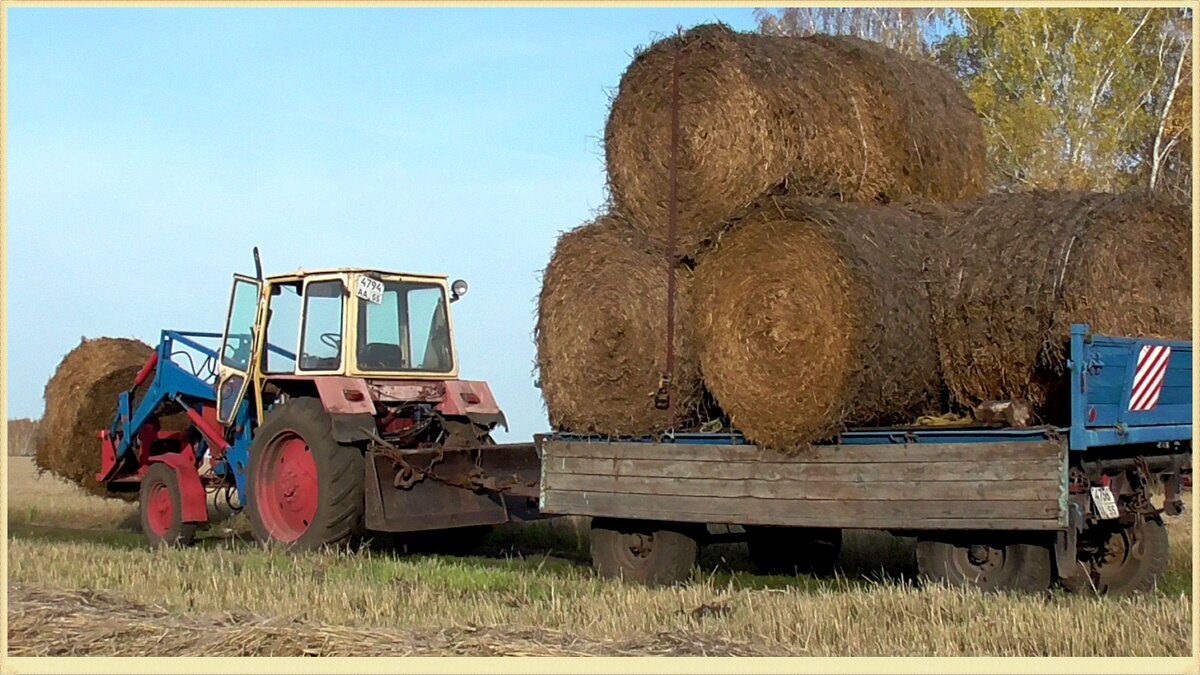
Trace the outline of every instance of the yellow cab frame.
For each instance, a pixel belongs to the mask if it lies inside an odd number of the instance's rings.
[[[239,291],[248,294],[251,286],[255,289],[257,304],[251,337],[252,343],[248,368],[224,358],[220,359],[218,382],[218,421],[227,424],[253,384],[256,419],[263,419],[263,384],[271,377],[294,377],[305,378],[338,377],[442,381],[458,378],[458,363],[452,315],[449,305],[457,299],[451,292],[447,276],[388,272],[363,269],[335,269],[268,276],[262,280],[242,275],[235,275],[222,343],[222,356],[228,352]],[[445,313],[450,369],[439,372],[413,369],[364,370],[359,367],[359,316],[362,304],[356,291],[364,278],[382,282],[412,283],[437,287],[441,294],[440,304]],[[308,290],[311,284],[334,280],[342,282],[343,297],[349,300],[342,303],[339,367],[328,369],[302,369],[300,355],[305,337]],[[272,312],[271,300],[282,292],[282,287],[300,285],[301,311],[296,341],[297,353],[289,356],[295,361],[291,372],[266,371],[267,335]]]

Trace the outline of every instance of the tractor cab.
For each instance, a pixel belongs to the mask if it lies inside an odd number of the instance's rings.
[[[458,370],[449,305],[465,294],[468,285],[459,279],[451,287],[446,276],[409,274],[361,269],[344,269],[276,275],[260,279],[235,274],[220,354],[218,389],[218,420],[227,425],[250,390],[259,391],[265,382],[337,377],[358,378],[373,381],[402,380],[455,380]],[[253,396],[260,406],[264,397]]]

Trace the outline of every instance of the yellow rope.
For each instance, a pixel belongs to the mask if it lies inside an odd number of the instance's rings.
[[[971,424],[974,420],[970,417],[962,416],[954,413],[947,413],[937,416],[927,415],[919,417],[916,422],[916,426],[959,426]]]

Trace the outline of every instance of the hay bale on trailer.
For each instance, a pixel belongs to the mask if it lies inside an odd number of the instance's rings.
[[[904,208],[826,203],[792,198],[771,199],[747,212],[697,264],[693,295],[699,356],[705,384],[735,426],[755,443],[786,451],[806,443],[828,439],[844,427],[908,421],[937,408],[941,392],[923,263],[931,247],[924,218]]]
[[[153,351],[149,346],[137,340],[122,338],[98,338],[84,341],[64,357],[44,389],[45,409],[35,440],[35,463],[41,471],[46,471],[72,482],[91,493],[104,496],[134,499],[138,495],[109,493],[94,478],[100,468],[101,450],[98,432],[109,427],[117,410],[119,394],[131,387],[138,372],[146,363]]]
[[[654,398],[666,365],[667,303],[667,271],[665,258],[622,218],[610,213],[561,236],[544,274],[536,330],[541,388],[553,428],[566,431],[612,435],[638,435],[660,432],[669,426],[666,412],[655,407]],[[677,318],[675,337],[676,364],[673,388],[678,416],[685,420],[700,402],[699,370],[687,322]],[[676,317],[688,315],[689,270],[679,268]]]
[[[983,192],[985,147],[980,123],[969,99],[950,75],[933,64],[849,37],[792,38],[735,32],[722,25],[704,25],[658,42],[636,57],[622,77],[604,133],[609,184],[617,208],[661,246],[666,240],[671,144],[672,75],[675,47],[679,46],[680,130],[678,160],[679,250],[684,256],[696,253],[714,235],[721,222],[771,189],[785,185],[791,193],[865,202],[888,201],[912,195],[944,200],[970,197]]]
[[[1067,398],[1053,395],[1065,382],[1065,359],[1071,323],[1087,323],[1097,332],[1126,336],[1191,339],[1191,210],[1140,194],[1036,191],[1012,194],[996,194],[957,205],[940,219],[940,235],[947,244],[936,265],[939,279],[933,295],[934,318],[944,379],[956,403],[970,407],[984,400],[1027,399],[1047,422],[1067,412],[1059,407]]]

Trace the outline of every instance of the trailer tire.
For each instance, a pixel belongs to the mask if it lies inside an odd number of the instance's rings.
[[[1051,547],[1020,541],[987,541],[984,534],[951,539],[944,537],[918,539],[916,551],[918,571],[924,579],[959,587],[974,587],[986,592],[1007,591],[1038,593],[1048,590],[1053,578]]]
[[[338,444],[333,438],[331,420],[320,399],[304,397],[290,400],[266,414],[249,449],[247,513],[255,536],[259,541],[283,544],[300,550],[355,543],[362,534],[365,469],[363,452],[358,446]]]
[[[187,546],[193,544],[198,523],[182,523],[182,494],[177,477],[173,468],[163,463],[152,463],[142,479],[139,497],[139,507],[141,527],[144,537],[152,547],[169,546]]]
[[[592,521],[591,538],[591,555],[594,568],[601,577],[625,580],[651,586],[680,583],[689,579],[698,556],[698,545],[696,539],[683,532],[659,524],[625,521],[596,519]]]
[[[784,575],[807,574],[818,576],[828,576],[834,571],[842,546],[842,529],[835,528],[747,527],[747,543],[750,559],[761,573]]]
[[[1168,568],[1170,556],[1168,530],[1158,518],[1141,518],[1136,525],[1114,529],[1109,535],[1105,545],[1107,552],[1105,561],[1101,564],[1080,562],[1084,570],[1071,583],[1063,582],[1064,587],[1071,592],[1082,593],[1094,592],[1111,595],[1125,595],[1152,592],[1162,581]]]

